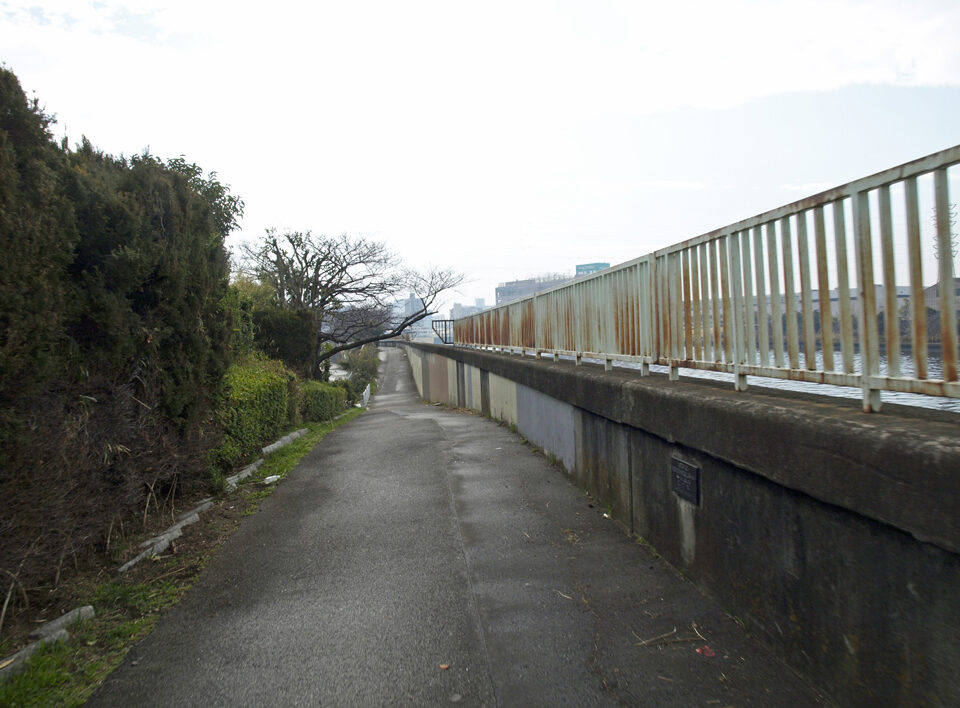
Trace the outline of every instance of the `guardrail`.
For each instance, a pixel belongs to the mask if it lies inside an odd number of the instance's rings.
[[[959,398],[957,308],[960,285],[954,278],[953,258],[957,248],[952,223],[956,212],[949,199],[948,168],[960,162],[959,145],[716,230],[544,292],[456,320],[453,336],[457,345],[544,354],[602,359],[608,369],[614,361],[634,362],[647,375],[651,364],[669,366],[671,380],[684,368],[733,373],[737,391],[746,389],[748,375],[862,388],[864,411],[880,411],[882,390]],[[935,284],[923,286],[924,260],[937,253]],[[939,348],[942,374],[932,377],[930,348]]]
[[[439,339],[445,344],[450,344],[454,342],[454,320],[438,320],[436,319],[432,321],[432,329]]]

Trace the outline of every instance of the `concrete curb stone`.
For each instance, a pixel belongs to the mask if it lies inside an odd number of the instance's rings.
[[[87,605],[75,609],[39,627],[30,633],[29,637],[35,640],[16,653],[0,662],[0,683],[23,670],[29,657],[37,651],[43,645],[69,639],[67,628],[82,620],[95,617],[94,607]]]

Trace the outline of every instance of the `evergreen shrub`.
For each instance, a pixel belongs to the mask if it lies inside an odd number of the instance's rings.
[[[232,468],[250,459],[265,445],[273,441],[289,424],[290,383],[294,376],[279,362],[261,358],[250,358],[243,362],[233,364],[225,373],[223,397],[218,413],[223,431],[222,440],[213,453],[215,466],[224,469]]]
[[[0,574],[21,590],[7,597],[7,616],[41,596],[43,582],[55,582],[87,552],[110,540],[125,520],[146,518],[148,509],[167,510],[179,493],[206,482],[204,463],[217,436],[215,404],[241,328],[252,337],[252,327],[229,299],[227,236],[237,225],[244,206],[216,177],[181,158],[163,161],[146,153],[128,158],[105,155],[85,139],[76,149],[52,137],[53,118],[42,111],[37,99],[28,99],[14,74],[0,65]]]
[[[303,402],[303,419],[310,422],[318,422],[330,420],[340,413],[346,406],[346,392],[342,387],[315,381],[309,381],[302,384]]]

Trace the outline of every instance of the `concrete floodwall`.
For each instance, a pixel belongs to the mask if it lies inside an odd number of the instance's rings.
[[[769,647],[843,705],[960,705],[960,426],[957,415],[889,406],[883,414],[863,414],[858,402],[760,390],[738,393],[728,386],[612,370],[453,347],[418,345],[406,348],[423,399],[471,409],[514,424],[532,442],[560,460],[575,482],[613,509],[614,517],[713,595]]]

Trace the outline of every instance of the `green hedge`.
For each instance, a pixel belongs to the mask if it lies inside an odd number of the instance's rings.
[[[329,420],[339,414],[346,407],[346,391],[341,387],[314,381],[308,381],[302,384],[301,390],[303,397],[302,407],[304,420],[311,422],[317,422]]]
[[[278,362],[266,359],[251,359],[232,365],[225,374],[223,399],[218,411],[223,431],[223,437],[219,446],[214,450],[214,463],[222,469],[230,469],[249,459],[265,445],[274,440],[291,422],[291,407],[295,410],[300,407],[290,405],[291,384],[296,378]]]

